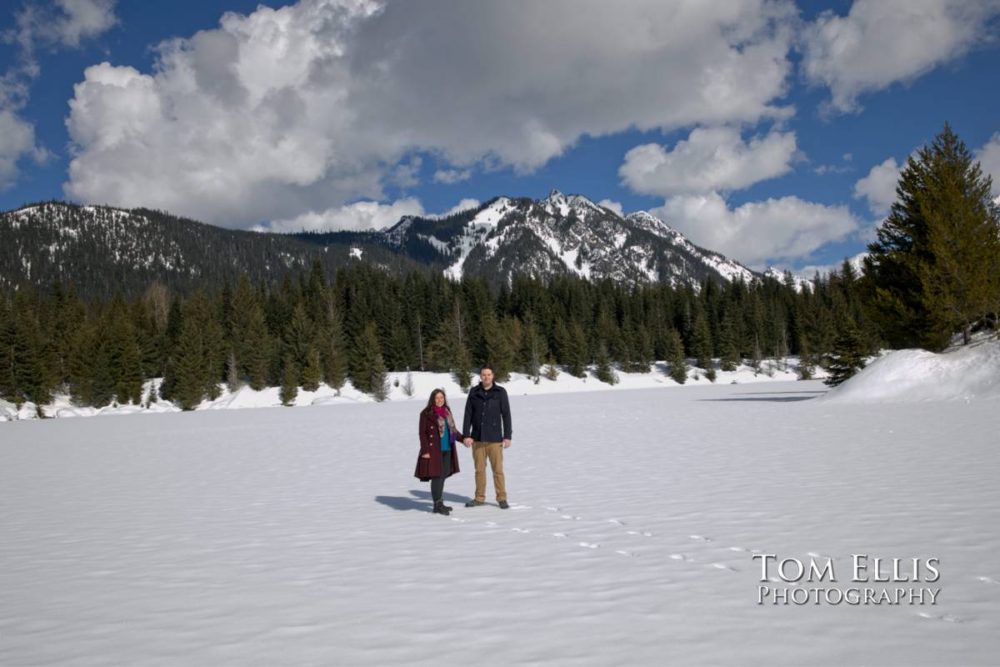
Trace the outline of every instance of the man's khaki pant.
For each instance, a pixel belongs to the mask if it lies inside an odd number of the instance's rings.
[[[485,502],[486,482],[486,463],[488,458],[492,470],[497,502],[505,501],[507,497],[506,493],[503,466],[503,449],[502,442],[485,442],[475,441],[473,445],[473,457],[475,469],[475,481],[476,485],[475,500],[481,502]]]

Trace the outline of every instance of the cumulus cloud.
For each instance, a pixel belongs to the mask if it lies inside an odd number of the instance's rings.
[[[31,158],[38,162],[43,161],[46,154],[44,150],[36,146],[33,126],[8,109],[0,109],[0,191],[13,185],[19,174],[18,162],[23,158]]]
[[[620,202],[608,199],[602,199],[598,204],[598,205],[609,209],[616,213],[619,216],[624,216],[624,212],[622,204]]]
[[[426,152],[442,165],[438,179],[459,178],[475,166],[531,171],[566,151],[583,135],[597,136],[633,128],[668,130],[695,124],[732,125],[788,116],[792,112],[780,102],[786,91],[795,7],[787,0],[756,0],[718,5],[647,0],[618,4],[595,0],[472,3],[461,0],[380,3],[373,0],[304,0],[277,10],[262,5],[250,15],[225,14],[219,28],[162,44],[152,73],[105,63],[87,69],[75,92],[68,122],[75,155],[64,190],[78,200],[157,206],[219,224],[239,226],[260,218],[289,220],[311,211],[325,211],[362,198],[383,199],[395,168],[406,156]]]
[[[988,25],[1000,12],[1000,2],[993,0],[974,2],[963,0],[855,0],[847,16],[840,16],[831,11],[824,12],[805,28],[802,38],[803,60],[802,65],[806,78],[811,82],[829,87],[831,92],[830,109],[843,112],[858,111],[857,97],[866,92],[883,89],[896,82],[907,82],[946,62],[956,59],[988,37]]]
[[[15,41],[25,50],[31,53],[38,45],[78,47],[83,39],[98,36],[116,25],[118,21],[114,11],[117,0],[56,0],[50,5],[40,3],[24,5],[15,15],[16,28],[7,35],[7,41]]]
[[[388,204],[381,204],[377,202],[366,201],[335,207],[319,212],[307,212],[291,219],[273,221],[263,229],[270,231],[287,233],[305,231],[328,231],[347,230],[356,231],[381,229],[391,226],[407,215],[421,216],[425,214],[424,208],[416,198],[407,198]]]
[[[992,191],[994,195],[1000,196],[1000,132],[996,132],[986,144],[976,151],[976,158],[980,163],[983,173],[992,177]]]
[[[445,212],[438,214],[428,213],[418,198],[410,197],[387,204],[371,201],[363,201],[331,208],[318,212],[310,211],[290,219],[278,220],[253,226],[254,231],[267,231],[283,233],[291,233],[305,231],[321,232],[336,231],[357,231],[385,229],[397,223],[403,216],[415,216],[443,218],[463,211],[479,207],[482,202],[473,198],[465,198]]]
[[[436,182],[447,184],[453,184],[465,181],[471,178],[472,172],[468,169],[447,169],[443,170],[437,170],[432,178]]]
[[[479,200],[472,198],[464,198],[457,204],[447,211],[439,215],[439,217],[447,217],[454,214],[471,209],[477,208],[482,205]]]
[[[35,51],[40,45],[52,48],[79,46],[81,39],[100,35],[118,22],[113,10],[116,0],[56,0],[53,5],[37,4],[26,4],[14,14],[14,27],[0,34],[0,42],[18,45],[17,59],[0,76],[0,190],[10,187],[17,181],[20,173],[19,164],[26,158],[42,164],[51,156],[47,149],[36,143],[34,125],[19,114],[29,101],[31,82],[41,73]]]
[[[763,137],[755,137],[744,143],[737,128],[725,127],[694,129],[686,140],[680,141],[669,151],[659,144],[643,144],[628,151],[619,172],[624,183],[636,192],[663,196],[724,190],[739,190],[758,182],[779,176],[788,172],[796,151],[795,133],[774,131]]]
[[[901,168],[894,158],[888,158],[882,163],[873,167],[866,176],[856,182],[854,189],[854,197],[858,199],[865,198],[872,213],[881,217],[885,216],[896,199],[896,189],[899,179]]]
[[[663,206],[650,211],[697,244],[724,254],[758,270],[772,264],[805,257],[826,243],[843,239],[858,229],[861,223],[845,206],[829,206],[805,201],[793,196],[748,203],[731,209],[725,199],[716,192],[705,195],[683,195],[669,198]]]
[[[843,260],[835,263],[821,264],[812,264],[803,266],[793,271],[796,276],[802,279],[811,280],[817,273],[821,275],[827,275],[834,271],[840,272],[843,266]],[[858,275],[863,274],[863,264],[864,258],[868,256],[868,252],[866,251],[845,258]]]

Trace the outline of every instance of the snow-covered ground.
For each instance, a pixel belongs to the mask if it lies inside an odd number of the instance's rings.
[[[47,405],[40,407],[44,416],[58,418],[170,412],[181,410],[169,401],[148,401],[151,385],[158,385],[161,379],[146,381],[141,405],[115,405],[98,408],[74,406],[67,395],[59,394]],[[511,394],[530,395],[587,391],[603,391],[613,387],[596,378],[592,367],[586,378],[578,378],[561,371],[554,381],[542,377],[537,385],[528,375],[514,373],[505,385]],[[389,401],[414,400],[425,402],[433,388],[443,388],[450,395],[457,396],[463,392],[450,373],[414,372],[410,375],[414,389],[412,397],[406,394],[407,372],[388,373],[390,389],[388,397]],[[220,384],[222,392],[218,399],[203,402],[197,410],[241,409],[282,406],[279,387],[273,387],[258,391],[246,386],[232,393]],[[758,372],[745,365],[732,372],[719,372],[715,383],[739,383],[793,380],[797,377],[798,359],[793,357],[785,360],[764,360]],[[373,402],[372,396],[356,390],[348,382],[339,392],[324,384],[314,392],[299,389],[294,407],[365,402]],[[663,362],[655,362],[647,373],[633,373],[615,372],[618,379],[613,389],[627,389],[681,386],[669,377],[669,366]],[[25,403],[19,408],[10,402],[0,399],[0,422],[38,418],[38,410],[34,403]],[[705,377],[702,369],[689,366],[685,386],[711,383]],[[818,368],[817,378],[825,374]]]
[[[428,486],[413,479],[419,400],[323,405],[293,410],[208,410],[106,419],[17,420],[0,428],[0,665],[85,665],[736,664],[995,664],[1000,653],[1000,453],[995,436],[1000,396],[967,393],[952,400],[837,402],[821,382],[710,385],[511,396],[515,443],[505,456],[511,510],[488,506],[466,509],[461,504],[473,492],[472,458],[461,450],[462,471],[445,485],[451,517],[430,514]],[[925,588],[938,590],[935,605],[758,604],[759,587],[809,588],[762,580],[756,553],[834,565],[838,581],[826,587]],[[851,583],[852,553],[874,558],[937,563],[940,579],[905,583]],[[462,396],[452,394],[453,409],[462,411]]]

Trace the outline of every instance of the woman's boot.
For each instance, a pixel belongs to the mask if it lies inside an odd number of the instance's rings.
[[[444,515],[448,515],[452,509],[444,505],[443,501],[437,500],[439,501],[434,501],[433,513],[436,513]]]

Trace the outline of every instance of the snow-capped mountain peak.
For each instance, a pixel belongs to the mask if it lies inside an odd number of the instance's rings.
[[[490,280],[509,282],[515,274],[528,274],[541,277],[569,274],[592,279],[608,279],[632,284],[652,282],[699,285],[705,278],[750,280],[755,276],[749,269],[716,253],[698,247],[657,217],[641,210],[623,217],[581,195],[567,195],[553,189],[545,199],[498,197],[473,210],[452,217],[447,220],[413,219],[405,225],[398,224],[386,233],[386,240],[399,247],[415,242],[428,244],[446,265],[445,274],[455,279],[467,274],[480,275]]]

